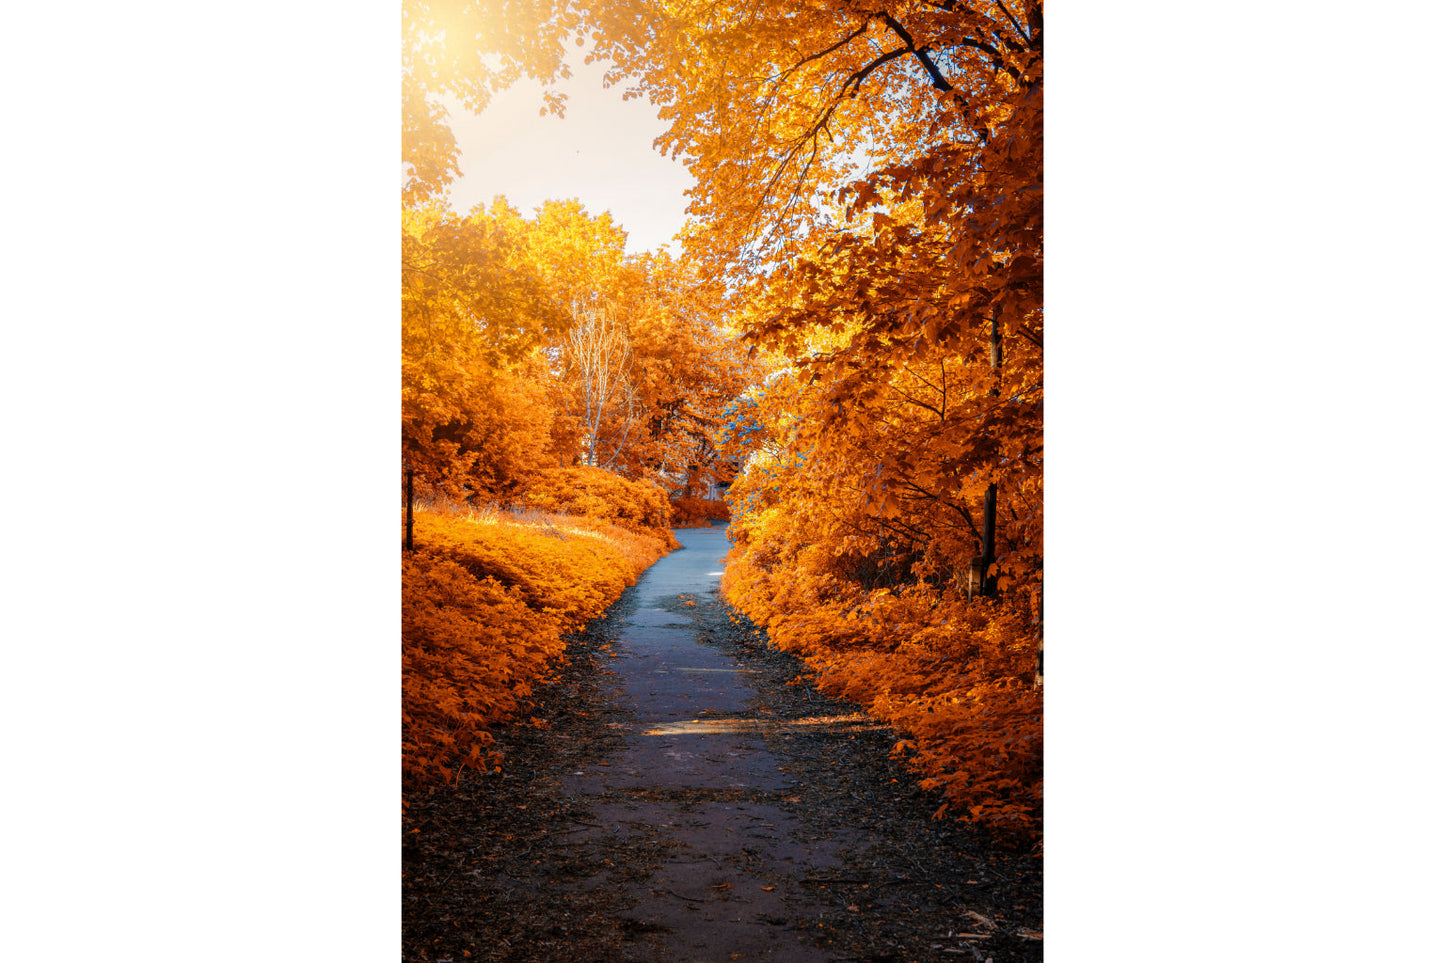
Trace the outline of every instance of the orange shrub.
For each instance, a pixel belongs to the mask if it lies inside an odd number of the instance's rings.
[[[922,582],[869,591],[833,575],[780,564],[775,571],[757,564],[763,545],[736,548],[729,556],[722,587],[729,602],[766,630],[773,645],[800,655],[814,672],[821,691],[855,701],[906,737],[893,750],[924,776],[922,787],[941,790],[943,802],[935,816],[951,813],[1024,839],[1037,840],[1042,820],[1042,691],[1033,685],[1036,650],[1032,610],[1022,594],[968,600],[953,584],[942,588]]]
[[[665,492],[659,485],[629,480],[600,468],[582,466],[544,470],[530,483],[523,496],[523,503],[530,508],[609,521],[632,531],[657,533],[668,529],[671,523],[670,506]]]
[[[416,551],[403,557],[403,785],[408,790],[453,780],[462,768],[489,769],[500,764],[488,728],[527,709],[535,684],[546,676],[550,664],[565,653],[565,636],[601,614],[645,568],[670,549],[659,532],[639,533],[591,519],[539,515],[520,521],[499,513],[478,518],[421,511],[415,516]]]
[[[483,768],[495,765],[497,757],[487,751],[493,740],[486,727],[514,713],[529,691],[526,680],[540,675],[547,661],[560,651],[560,636],[528,610],[515,591],[509,592],[493,579],[477,579],[455,562],[430,552],[417,552],[403,559],[403,647],[403,776],[406,787],[447,780],[461,767]]]

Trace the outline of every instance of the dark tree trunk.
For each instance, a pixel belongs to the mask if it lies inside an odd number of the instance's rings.
[[[413,525],[413,514],[414,494],[413,483],[414,469],[407,469],[405,490],[406,496],[406,531],[404,545],[406,551],[414,550]]]
[[[1038,633],[1035,686],[1042,686],[1044,678],[1043,658],[1044,636],[1043,626],[1044,620],[1044,590],[1041,583],[1038,592]]]
[[[989,575],[989,569],[996,559],[995,542],[995,530],[997,491],[996,485],[991,483],[988,488],[985,495],[983,518],[983,536],[980,595],[994,596],[998,578]]]
[[[996,560],[997,485],[992,482],[986,490],[982,523],[983,529],[981,595],[992,596],[996,594],[997,576],[989,574],[989,570]],[[1002,360],[1002,349],[1001,336],[996,317],[991,319],[990,345],[990,365],[994,372],[994,386],[991,390],[991,396],[999,396],[998,381]]]

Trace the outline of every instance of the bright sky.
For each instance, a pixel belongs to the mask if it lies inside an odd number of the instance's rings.
[[[451,112],[451,126],[461,152],[462,176],[451,186],[452,207],[461,214],[501,193],[514,206],[528,214],[545,200],[576,198],[594,215],[610,210],[614,221],[628,232],[628,252],[638,253],[665,245],[683,225],[687,203],[684,193],[694,182],[681,163],[664,158],[651,144],[667,125],[656,117],[656,108],[644,99],[622,100],[624,85],[603,89],[603,65],[573,62],[574,77],[557,87],[568,95],[566,118],[539,115],[542,86],[527,79],[496,95],[482,115],[473,115],[454,100],[443,101]]]

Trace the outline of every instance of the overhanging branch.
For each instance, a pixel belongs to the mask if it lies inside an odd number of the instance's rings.
[[[885,12],[879,12],[880,19],[902,39],[906,45],[906,51],[913,53],[931,77],[933,86],[943,92],[949,92],[955,89],[943,76],[940,70],[928,55],[929,47],[918,48],[909,32],[896,20],[889,14]]]

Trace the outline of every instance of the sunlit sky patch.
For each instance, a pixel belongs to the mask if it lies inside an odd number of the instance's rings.
[[[528,79],[496,94],[482,115],[473,115],[451,97],[444,100],[461,154],[462,176],[451,186],[451,206],[461,214],[501,193],[525,214],[546,200],[576,198],[594,215],[610,210],[614,221],[628,232],[628,253],[638,253],[665,245],[683,224],[687,202],[684,193],[694,182],[681,163],[663,157],[651,144],[667,125],[656,117],[657,108],[644,99],[623,101],[623,84],[605,90],[602,64],[583,65],[579,54],[571,63],[575,75],[556,88],[569,95],[566,117],[539,116],[543,87]]]

